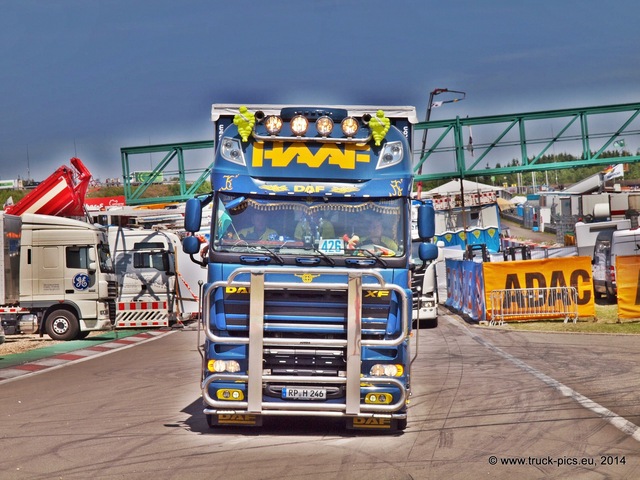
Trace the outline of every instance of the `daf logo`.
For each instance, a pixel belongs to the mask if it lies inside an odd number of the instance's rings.
[[[294,192],[301,193],[305,193],[309,194],[323,192],[325,189],[325,187],[320,185],[314,186],[311,185],[307,186],[299,185],[295,185],[294,188]]]
[[[246,294],[250,291],[248,287],[238,287],[229,286],[225,287],[225,293],[230,294]]]
[[[301,278],[301,279],[303,283],[310,283],[312,282],[314,278],[316,278],[320,276],[320,274],[315,274],[305,273],[303,274],[295,274],[295,276]]]

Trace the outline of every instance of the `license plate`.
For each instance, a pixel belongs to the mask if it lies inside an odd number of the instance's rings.
[[[282,398],[285,399],[310,400],[326,400],[327,396],[326,389],[318,388],[294,387],[285,387],[282,391]]]

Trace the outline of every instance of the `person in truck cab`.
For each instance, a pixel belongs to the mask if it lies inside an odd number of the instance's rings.
[[[308,215],[305,215],[298,223],[295,229],[294,238],[299,241],[303,241],[305,237],[311,237],[313,238],[318,237],[326,239],[330,239],[335,238],[335,231],[331,222],[323,217],[321,213],[314,212]]]
[[[267,227],[267,222],[266,213],[257,210],[253,212],[252,221],[253,225],[238,231],[238,236],[243,240],[250,240],[267,241],[272,240],[277,236],[277,232],[273,229]]]
[[[364,246],[369,245],[378,245],[394,251],[394,252],[398,250],[398,244],[391,238],[385,235],[384,234],[384,227],[382,219],[379,215],[372,214],[369,215],[367,224],[365,227],[367,230],[367,234],[361,237],[360,241],[360,245]]]

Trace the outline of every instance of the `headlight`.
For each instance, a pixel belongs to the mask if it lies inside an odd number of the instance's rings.
[[[378,160],[377,169],[386,168],[397,164],[401,162],[403,158],[403,147],[402,142],[398,141],[386,143],[383,147]]]
[[[220,147],[220,152],[223,158],[233,163],[240,165],[245,166],[245,161],[243,152],[240,141],[239,139],[232,138],[228,137],[224,137],[221,142]]]
[[[372,376],[378,377],[382,376],[395,377],[399,377],[403,375],[404,371],[404,367],[399,364],[376,364],[371,367],[370,374]]]
[[[305,134],[308,128],[308,120],[304,116],[298,115],[291,118],[290,125],[292,133],[297,136],[301,136]]]
[[[271,115],[264,120],[264,124],[267,131],[270,135],[275,135],[279,134],[282,128],[283,124],[282,120],[279,116]]]
[[[221,373],[225,372],[234,373],[240,371],[240,367],[238,362],[234,360],[208,360],[208,370],[212,372]]]
[[[331,134],[334,126],[334,122],[330,117],[326,116],[321,116],[316,122],[316,128],[319,134],[325,137]]]
[[[359,129],[359,125],[357,120],[352,117],[348,117],[343,119],[341,123],[341,127],[343,132],[345,136],[350,137],[355,136]]]

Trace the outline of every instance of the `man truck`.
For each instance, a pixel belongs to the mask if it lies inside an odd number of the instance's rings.
[[[348,428],[402,430],[407,426],[407,407],[411,393],[412,333],[411,249],[412,125],[416,120],[415,107],[242,105],[212,105],[216,146],[211,178],[212,193],[187,200],[184,229],[191,234],[183,238],[183,249],[195,260],[201,249],[198,233],[203,208],[213,201],[210,238],[205,258],[208,279],[203,287],[201,321],[203,332],[201,383],[205,415],[209,426],[260,425],[266,416],[326,416],[343,418]],[[417,206],[418,256],[425,263],[437,258],[437,248],[430,240],[434,235],[434,210],[430,200]],[[370,225],[382,220],[383,232],[373,233]]]
[[[21,226],[18,236],[20,241],[18,269],[10,275],[19,278],[19,305],[4,301],[0,309],[3,318],[2,324],[7,335],[19,333],[45,333],[55,340],[71,340],[85,338],[91,331],[112,330],[115,322],[116,279],[110,254],[106,229],[80,221],[56,216],[26,213],[21,214]]]

